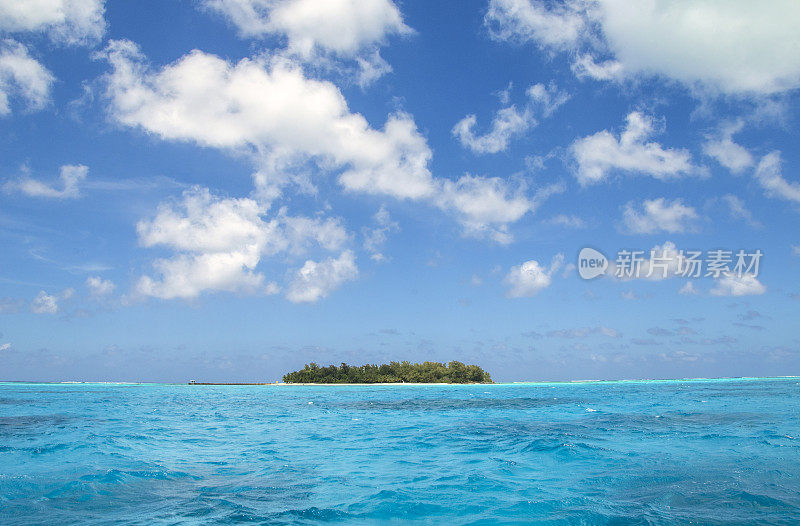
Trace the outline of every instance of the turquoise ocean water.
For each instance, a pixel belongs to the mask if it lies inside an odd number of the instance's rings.
[[[777,379],[470,386],[366,386],[308,387],[67,384],[0,384],[0,524],[341,524],[408,523],[449,524],[541,523],[552,524],[800,524],[800,379]]]

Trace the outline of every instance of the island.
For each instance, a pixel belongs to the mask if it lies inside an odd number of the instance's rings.
[[[446,383],[450,384],[493,383],[490,374],[477,365],[468,365],[454,360],[447,364],[435,362],[411,363],[407,361],[397,362],[393,361],[388,364],[352,366],[342,362],[341,366],[331,365],[323,368],[313,362],[305,365],[303,369],[288,373],[282,377],[285,383],[336,384],[411,383]]]

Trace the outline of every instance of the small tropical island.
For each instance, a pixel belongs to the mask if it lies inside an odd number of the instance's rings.
[[[435,362],[411,363],[407,361],[397,362],[393,361],[388,364],[352,366],[342,362],[341,366],[331,365],[323,368],[313,362],[305,365],[303,369],[288,373],[282,377],[285,383],[334,384],[424,383],[437,383],[460,384],[481,383],[486,384],[493,383],[490,374],[477,365],[468,365],[454,360],[447,364]]]

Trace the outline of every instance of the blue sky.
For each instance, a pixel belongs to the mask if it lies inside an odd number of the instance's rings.
[[[272,381],[305,363],[459,360],[483,365],[498,380],[686,377],[800,374],[796,318],[800,304],[798,93],[800,85],[800,8],[790,0],[758,6],[751,2],[653,0],[634,7],[617,0],[572,1],[486,0],[457,3],[378,0],[242,0],[150,1],[52,0],[24,3],[0,0],[0,240],[0,377],[11,380]],[[613,275],[615,255],[622,249],[659,252],[677,266],[683,250],[762,251],[759,273],[686,279],[671,266],[666,279],[621,279]],[[584,281],[575,270],[579,250],[596,247],[613,262],[606,276]]]

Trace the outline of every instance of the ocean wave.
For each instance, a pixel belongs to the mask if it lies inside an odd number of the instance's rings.
[[[426,523],[441,524],[548,523],[552,524],[793,523],[800,514],[800,440],[796,424],[800,411],[796,382],[751,381],[714,387],[714,382],[556,385],[552,386],[467,386],[457,389],[430,387],[374,388],[314,390],[225,388],[187,390],[177,386],[0,386],[0,400],[33,400],[37,403],[5,403],[0,418],[0,524],[213,524]]]

